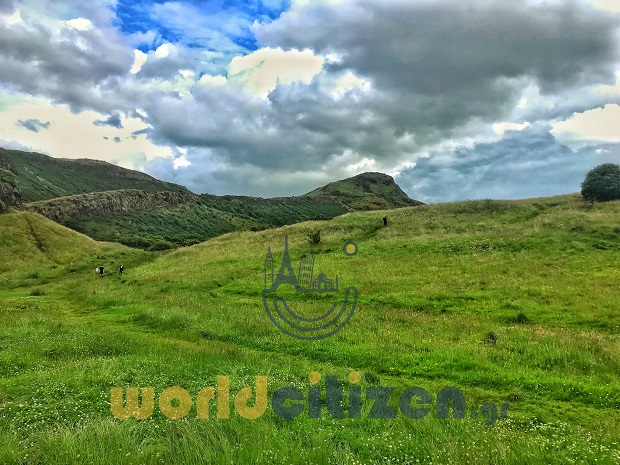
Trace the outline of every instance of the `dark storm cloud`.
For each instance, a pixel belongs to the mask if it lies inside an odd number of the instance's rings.
[[[312,49],[319,53],[336,53],[341,61],[328,66],[328,71],[352,70],[358,75],[369,79],[383,98],[375,103],[377,112],[387,117],[397,133],[407,130],[415,133],[419,144],[433,143],[433,139],[449,137],[452,130],[474,118],[489,121],[506,117],[525,85],[534,82],[545,93],[554,93],[588,84],[613,81],[613,60],[617,58],[614,36],[618,21],[573,2],[535,7],[522,3],[502,2],[498,4],[470,0],[461,2],[360,2],[328,7],[319,4],[283,14],[278,22],[254,26],[254,30],[260,42],[265,45]]]
[[[309,47],[316,51],[341,53],[342,62],[333,66],[355,70],[370,78],[381,88],[434,96],[459,93],[470,88],[485,88],[499,78],[514,78],[525,75],[535,77],[545,89],[553,89],[575,83],[603,78],[609,75],[609,60],[616,57],[613,39],[614,30],[618,23],[605,14],[597,14],[575,2],[534,7],[523,2],[490,2],[467,0],[460,2],[361,2],[328,8],[317,6],[283,14],[278,22],[255,26],[256,37],[264,44],[300,48]]]
[[[51,122],[46,122],[44,123],[37,119],[30,119],[26,120],[18,120],[17,122],[18,126],[20,126],[30,131],[37,133],[42,129],[46,129],[50,127]]]
[[[617,161],[620,154],[620,144],[609,144],[598,149],[592,148],[573,150],[559,143],[548,131],[549,127],[534,127],[518,132],[510,131],[497,143],[479,144],[471,148],[442,153],[435,153],[418,161],[415,167],[400,174],[395,179],[411,197],[427,202],[442,202],[458,200],[488,198],[507,199],[548,196],[580,191],[580,184],[589,170],[600,163]]]
[[[157,136],[181,146],[202,147],[214,150],[231,165],[253,165],[260,168],[293,171],[322,169],[331,161],[337,164],[337,159],[348,151],[363,154],[380,154],[385,158],[395,159],[402,155],[402,150],[412,150],[412,143],[399,141],[399,135],[381,116],[366,108],[372,101],[371,96],[354,98],[354,91],[346,98],[336,100],[316,81],[310,86],[299,84],[279,87],[271,93],[268,101],[249,97],[242,92],[218,87],[195,87],[191,100],[167,96],[153,102],[145,108],[152,116],[152,124],[157,130]],[[178,118],[179,113],[188,115],[187,119]],[[347,163],[359,161],[348,157]]]
[[[109,116],[106,120],[96,120],[93,124],[97,126],[110,126],[118,129],[122,129],[123,127],[120,113],[113,113],[113,114]]]

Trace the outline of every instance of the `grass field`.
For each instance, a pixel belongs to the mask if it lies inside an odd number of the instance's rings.
[[[0,463],[65,464],[532,464],[620,464],[620,202],[591,205],[572,195],[520,201],[476,201],[343,215],[327,222],[312,222],[263,231],[228,234],[191,247],[156,253],[96,242],[34,214],[21,212],[0,217]],[[180,385],[195,399],[202,387],[216,385],[218,376],[230,376],[231,398],[244,386],[254,386],[255,376],[268,375],[269,397],[280,387],[293,386],[308,394],[311,371],[337,376],[347,393],[349,372],[360,371],[362,392],[373,386],[396,387],[390,405],[398,405],[398,395],[411,386],[423,386],[434,398],[443,387],[455,386],[466,395],[466,418],[437,419],[435,410],[417,421],[400,414],[394,419],[368,419],[371,401],[364,401],[361,418],[334,419],[324,408],[320,419],[309,418],[307,409],[293,420],[282,419],[270,408],[257,420],[242,419],[231,406],[230,419],[216,418],[214,403],[209,419],[196,419],[196,402],[185,419],[168,420],[157,407],[157,397],[167,388]],[[335,335],[322,341],[299,341],[280,332],[266,316],[261,299],[265,252],[270,247],[279,266],[285,233],[294,265],[309,247],[305,231],[320,227],[323,241],[313,249],[318,268],[359,290],[359,303],[351,322]],[[110,412],[110,388],[153,387],[156,403],[154,415],[146,420],[118,420]],[[509,404],[508,417],[486,427],[484,418],[469,418],[486,403]],[[342,245],[351,240],[359,246],[355,257],[343,254]],[[110,273],[100,280],[94,269],[102,263]],[[123,277],[114,272],[122,262],[126,268]],[[388,228],[381,225],[384,214],[390,218]]]

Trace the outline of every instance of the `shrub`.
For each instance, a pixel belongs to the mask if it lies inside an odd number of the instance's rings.
[[[588,172],[585,179],[581,185],[581,193],[583,198],[591,202],[598,201],[607,201],[620,199],[620,165],[611,163],[605,163],[594,168]]]
[[[373,385],[378,385],[380,384],[380,380],[379,375],[378,376],[375,372],[369,371],[371,372],[366,372],[364,375],[364,379],[368,384]]]
[[[525,324],[530,323],[530,321],[528,317],[522,312],[521,312],[516,316],[514,321],[519,324]]]
[[[0,168],[0,182],[4,182],[10,184],[13,188],[17,187],[17,180],[15,174],[10,171]]]
[[[168,250],[174,248],[175,246],[174,244],[168,241],[164,240],[156,240],[149,248],[150,251],[159,251]]]
[[[321,231],[320,229],[316,229],[314,230],[309,230],[307,233],[307,237],[309,242],[311,246],[315,246],[319,244],[321,240]]]
[[[486,343],[490,345],[495,345],[497,341],[497,336],[493,331],[489,331],[486,335],[484,341]]]

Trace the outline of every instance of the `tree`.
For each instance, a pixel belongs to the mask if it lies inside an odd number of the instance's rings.
[[[588,172],[585,179],[581,185],[581,193],[583,198],[592,202],[597,201],[606,201],[620,199],[620,165],[611,163],[605,163],[594,168]]]

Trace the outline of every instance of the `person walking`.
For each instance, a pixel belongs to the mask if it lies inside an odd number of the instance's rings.
[[[387,216],[384,216],[383,218],[383,222],[384,226],[387,226],[388,222],[388,220]]]
[[[103,279],[104,275],[104,268],[105,267],[101,266],[99,268],[99,274],[101,279]]]
[[[124,270],[124,266],[121,264],[119,268],[119,274],[122,275]]]

